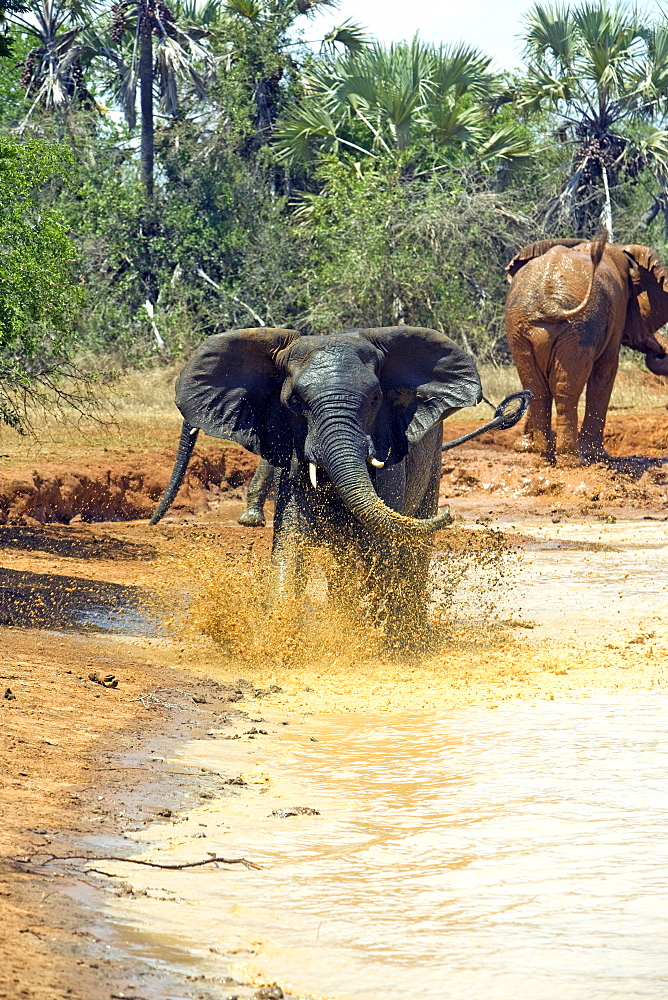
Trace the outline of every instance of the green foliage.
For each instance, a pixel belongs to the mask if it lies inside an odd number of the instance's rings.
[[[9,28],[8,17],[24,10],[26,6],[21,2],[17,2],[17,0],[3,0],[0,3],[0,58],[12,55],[14,39],[9,33]]]
[[[324,186],[321,195],[303,198],[295,214],[300,225],[305,263],[301,278],[308,293],[308,327],[318,334],[352,326],[414,325],[438,328],[483,358],[495,355],[502,335],[503,266],[518,244],[528,242],[535,234],[530,220],[514,209],[515,196],[485,189],[458,171],[415,179],[403,177],[401,172],[376,163],[364,167],[332,158],[318,168],[318,176]]]
[[[43,205],[39,196],[46,185],[67,168],[70,156],[63,147],[34,140],[18,141],[0,136],[0,203],[4,207],[0,217],[0,245],[4,249],[0,258],[0,420],[18,429],[23,425],[23,403],[42,386],[52,386],[58,375],[69,369],[69,352],[72,345],[72,318],[80,302],[81,290],[74,271],[77,253],[59,214]]]
[[[260,323],[297,327],[306,333],[327,333],[358,325],[415,324],[443,330],[482,359],[506,358],[501,320],[506,286],[502,267],[518,248],[535,239],[601,228],[602,166],[606,166],[616,235],[629,242],[659,242],[668,230],[668,141],[663,119],[668,95],[668,31],[658,24],[641,24],[623,8],[594,2],[572,7],[535,5],[527,23],[528,69],[510,81],[492,73],[488,56],[467,45],[412,42],[383,47],[350,21],[333,28],[317,49],[301,45],[302,26],[318,5],[310,0],[175,0],[152,29],[155,117],[151,132],[155,157],[153,198],[147,198],[141,182],[139,127],[135,120],[137,0],[121,0],[90,19],[82,0],[53,4],[60,78],[67,101],[44,101],[35,33],[22,33],[14,16],[14,56],[0,62],[0,139],[18,125],[36,140],[2,139],[17,157],[1,159],[7,216],[34,244],[11,242],[13,258],[3,258],[3,322],[2,383],[34,387],[39,371],[57,370],[76,348],[103,363],[137,364],[182,354],[209,333]],[[41,0],[30,0],[31,13],[45,9]]]
[[[346,54],[318,61],[306,78],[306,94],[300,103],[288,112],[278,133],[279,154],[287,164],[307,164],[315,157],[353,148],[364,156],[393,155],[411,149],[414,155],[444,160],[460,149],[479,160],[526,158],[532,152],[513,123],[507,123],[503,131],[494,130],[489,101],[500,92],[500,81],[489,71],[490,59],[468,45],[438,46],[424,44],[416,36],[411,43],[399,43],[386,47],[377,43]]]

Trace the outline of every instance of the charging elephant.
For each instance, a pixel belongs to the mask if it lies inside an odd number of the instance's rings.
[[[301,337],[297,332],[283,329],[247,329],[211,336],[196,351],[177,380],[176,403],[184,419],[174,472],[151,522],[156,523],[168,508],[180,486],[199,428],[214,436],[236,442],[258,454],[277,471],[272,559],[276,597],[297,595],[304,586],[303,555],[308,546],[326,546],[336,563],[332,588],[355,576],[355,597],[395,638],[425,622],[427,577],[433,533],[451,522],[447,508],[437,514],[443,418],[463,407],[476,405],[481,399],[480,381],[473,359],[447,337],[427,329],[400,327],[350,330],[331,336]]]
[[[534,393],[521,446],[566,465],[604,459],[603,434],[606,416],[618,364],[620,345],[628,346],[644,354],[648,369],[658,375],[668,375],[668,338],[657,332],[668,320],[668,273],[653,252],[645,246],[608,244],[605,238],[592,243],[572,239],[539,241],[521,250],[506,268],[511,283],[506,304],[506,331],[511,353],[524,388]],[[577,406],[586,385],[586,411],[578,434]],[[551,427],[552,400],[556,408],[556,436]]]

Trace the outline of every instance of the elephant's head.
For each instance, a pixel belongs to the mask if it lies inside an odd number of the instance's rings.
[[[621,247],[629,265],[630,294],[622,340],[622,344],[644,353],[647,366],[656,375],[668,375],[668,338],[657,331],[668,322],[668,272],[655,254],[647,247],[639,245],[628,245]]]
[[[406,517],[386,507],[374,490],[369,469],[402,461],[410,445],[418,441],[434,424],[460,408],[479,403],[482,389],[473,359],[446,336],[427,329],[400,327],[350,330],[335,336],[301,337],[296,331],[271,329],[242,330],[211,336],[193,355],[177,382],[176,402],[188,424],[216,437],[232,440],[267,459],[273,465],[288,469],[294,461],[311,470],[317,488],[317,468],[327,477],[345,506],[361,523],[383,536],[407,538],[430,534],[443,523],[438,517],[423,520]]]

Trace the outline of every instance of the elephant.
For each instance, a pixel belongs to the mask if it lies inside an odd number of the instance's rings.
[[[648,246],[608,244],[606,236],[593,242],[570,239],[540,241],[522,249],[506,267],[510,284],[505,311],[506,332],[511,354],[524,388],[534,392],[521,446],[565,466],[607,459],[603,443],[604,426],[622,344],[644,354],[648,369],[657,375],[668,375],[668,337],[657,332],[668,320],[668,272]],[[586,410],[579,433],[577,406],[586,385]],[[556,435],[551,428],[552,400],[556,408]]]
[[[154,525],[165,513],[180,487],[199,428],[213,436],[236,442],[258,455],[274,470],[276,495],[272,552],[274,602],[301,595],[306,584],[305,553],[314,546],[327,549],[334,567],[328,573],[328,589],[380,625],[390,641],[410,642],[427,622],[427,578],[434,532],[453,522],[448,508],[438,512],[443,419],[462,408],[478,404],[483,394],[474,359],[446,336],[426,328],[397,327],[350,330],[326,336],[303,336],[290,329],[243,329],[210,336],[193,354],[176,382],[176,403],[184,419],[176,461],[170,482],[150,522]]]

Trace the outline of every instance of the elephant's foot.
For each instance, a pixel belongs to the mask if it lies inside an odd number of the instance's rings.
[[[556,464],[558,468],[565,468],[563,469],[576,468],[582,466],[583,462],[579,454],[567,452],[557,454],[556,459]]]
[[[385,639],[389,650],[405,655],[428,652],[434,645],[437,638],[429,616],[425,607],[410,606],[398,612],[392,612],[386,619],[384,625]]]
[[[512,447],[515,452],[522,453],[530,453],[536,451],[533,439],[531,436],[525,434],[520,437],[514,442]]]
[[[602,444],[587,442],[580,442],[580,456],[583,464],[590,465],[601,463],[605,463],[609,461],[611,457]]]
[[[259,527],[264,527],[266,524],[263,508],[254,504],[246,508],[239,516],[237,520],[239,524],[244,526]]]

